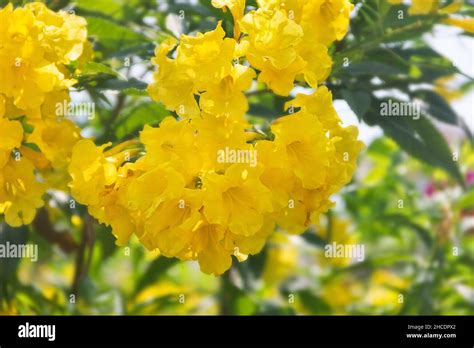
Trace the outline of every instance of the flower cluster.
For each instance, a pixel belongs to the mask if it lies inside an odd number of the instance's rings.
[[[47,180],[51,187],[66,187],[68,162],[74,145],[80,138],[79,128],[70,121],[63,119],[63,113],[58,114],[56,105],[69,102],[69,89],[76,81],[72,78],[68,65],[80,58],[87,38],[86,22],[83,18],[61,11],[56,13],[50,10],[43,3],[35,2],[15,9],[10,4],[0,10],[0,74],[0,157],[0,214],[4,214],[6,222],[13,226],[32,223],[36,210],[43,205],[42,197],[48,185],[41,181]],[[43,179],[38,179],[38,173],[43,175]]]
[[[149,87],[149,93],[156,101],[161,102],[170,110],[175,111],[180,117],[195,117],[200,115],[201,110],[208,113],[216,114],[227,113],[236,118],[243,117],[248,108],[248,104],[243,92],[250,88],[256,71],[237,62],[243,54],[242,47],[235,39],[225,37],[220,21],[215,30],[203,34],[199,33],[194,37],[183,35],[177,48],[177,40],[170,38],[158,46],[155,51],[156,56],[152,61],[159,67],[154,75],[154,81]],[[176,48],[176,59],[168,58],[171,51]],[[199,105],[194,97],[199,95]]]
[[[351,179],[362,143],[357,140],[357,128],[351,127],[343,128],[333,106],[331,93],[327,88],[316,85],[327,76],[331,63],[326,47],[334,40],[342,38],[347,29],[350,4],[345,1],[325,1],[295,2],[295,18],[291,19],[290,9],[285,9],[282,2],[260,2],[261,8],[243,15],[243,1],[213,1],[214,5],[231,11],[238,26],[234,31],[235,38],[227,38],[220,22],[213,31],[193,36],[182,35],[179,41],[168,38],[156,48],[154,81],[149,87],[149,94],[179,116],[165,118],[157,128],[145,126],[138,143],[126,142],[110,149],[110,144],[96,146],[92,140],[81,140],[74,149],[70,166],[72,195],[80,202],[87,205],[90,213],[101,222],[111,226],[119,245],[124,245],[134,233],[148,250],[158,249],[163,256],[198,261],[203,272],[219,275],[231,267],[233,255],[240,261],[261,250],[277,225],[293,233],[302,233],[333,205],[329,198]],[[261,136],[244,117],[248,107],[245,91],[250,89],[257,74],[253,68],[260,70],[260,79],[276,92],[289,93],[300,74],[316,90],[310,95],[298,95],[285,106],[291,112],[271,123],[271,136]],[[324,33],[313,27],[316,20],[324,20],[327,29]]]
[[[330,73],[332,62],[327,49],[334,41],[343,39],[347,31],[349,22],[349,14],[353,6],[348,0],[321,1],[314,1],[296,0],[292,1],[274,0],[258,0],[259,8],[246,14],[239,22],[242,32],[246,34],[242,39],[242,44],[247,47],[246,56],[251,65],[260,71],[258,81],[264,83],[277,94],[287,96],[293,88],[294,79],[304,80],[313,88],[326,79]]]

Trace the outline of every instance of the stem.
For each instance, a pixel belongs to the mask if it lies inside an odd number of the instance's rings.
[[[87,274],[90,264],[92,257],[92,250],[95,238],[94,233],[92,226],[92,220],[91,215],[87,214],[82,232],[82,237],[80,246],[77,254],[75,268],[75,272],[71,289],[71,293],[77,296],[79,289],[80,284]],[[86,257],[87,249],[90,249],[88,254]]]
[[[231,293],[230,289],[231,291],[232,284],[230,280],[230,277],[231,269],[230,269],[222,275],[220,279],[221,282],[220,287],[220,291],[219,298],[220,302],[219,307],[220,312],[218,313],[221,315],[230,315],[231,313],[231,301],[232,299],[230,295]]]
[[[327,215],[328,220],[326,237],[328,245],[329,244],[330,244],[332,240],[333,218],[333,214],[331,210],[328,210]]]
[[[140,143],[138,139],[133,139],[131,140],[125,141],[119,144],[118,144],[109,150],[105,151],[104,154],[105,157],[110,157],[115,155],[121,152],[127,148],[128,147],[136,145],[140,145]]]
[[[34,230],[46,240],[52,244],[56,244],[66,253],[70,253],[78,248],[77,244],[68,231],[59,231],[55,230],[49,218],[49,216],[45,208],[40,208],[33,222]]]

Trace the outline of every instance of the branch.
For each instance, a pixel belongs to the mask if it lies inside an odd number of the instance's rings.
[[[58,245],[62,251],[66,253],[70,253],[77,249],[78,245],[71,235],[68,230],[56,231],[54,228],[49,218],[48,211],[44,208],[38,209],[38,211],[34,221],[33,220],[33,225],[38,234],[42,236],[46,240],[52,244]]]
[[[82,237],[76,259],[75,270],[73,281],[71,288],[71,293],[77,296],[80,284],[87,274],[90,264],[92,257],[92,250],[95,240],[95,236],[94,231],[92,227],[92,219],[90,215],[87,215],[82,232]],[[89,249],[88,255],[86,257],[87,249]]]

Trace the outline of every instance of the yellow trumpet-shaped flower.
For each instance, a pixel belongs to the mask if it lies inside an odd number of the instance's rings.
[[[16,121],[11,121],[4,118],[0,118],[0,169],[8,162],[10,156],[13,149],[20,147],[21,143],[23,139],[23,130],[20,122]]]
[[[271,197],[271,192],[258,180],[261,173],[261,168],[250,168],[247,166],[239,164],[234,164],[226,170],[224,175],[213,173],[206,174],[202,179],[204,196],[203,201],[203,213],[208,221],[216,224],[227,225],[231,232],[238,235],[250,236],[258,232],[264,224],[264,219],[263,214],[272,210]]]
[[[248,67],[239,64],[233,65],[233,60],[242,54],[242,49],[233,38],[224,38],[225,34],[220,21],[215,29],[204,34],[199,33],[195,36],[182,35],[179,43],[173,39],[168,39],[156,48],[154,62],[157,67],[154,77],[154,82],[149,86],[148,90],[153,99],[164,104],[168,109],[176,112],[179,116],[188,117],[196,117],[200,115],[200,109],[217,114],[227,114],[242,117],[249,107],[242,92],[250,87],[255,73]],[[176,48],[176,59],[168,58],[169,53]],[[199,105],[195,99],[195,95],[202,96]]]
[[[23,109],[38,108],[44,100],[46,94],[58,89],[67,88],[73,85],[75,81],[69,78],[64,66],[81,55],[87,34],[85,20],[78,16],[69,15],[65,12],[56,13],[47,9],[43,3],[30,3],[24,7],[13,9],[11,3],[0,10],[0,21],[3,25],[0,29],[0,40],[3,48],[0,52],[0,73],[2,77],[0,84],[0,94],[13,98],[15,106]]]
[[[85,139],[78,142],[75,146],[72,156],[69,171],[74,183],[71,187],[72,194],[82,204],[94,205],[99,203],[100,194],[106,186],[114,184],[117,178],[117,170],[115,164],[107,160],[103,153],[105,148],[111,145],[107,144],[100,147],[96,147],[92,140]]]
[[[225,12],[228,8],[233,16],[234,22],[234,38],[238,38],[240,34],[239,21],[244,15],[245,5],[246,0],[212,0],[212,4],[214,7],[223,9]]]
[[[0,214],[4,214],[6,223],[15,227],[31,223],[35,216],[37,208],[41,207],[44,203],[42,197],[45,192],[46,188],[44,184],[37,182],[35,175],[35,169],[31,161],[23,157],[18,160],[11,158],[4,167],[0,169]]]

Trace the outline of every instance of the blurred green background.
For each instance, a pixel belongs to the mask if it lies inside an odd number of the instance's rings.
[[[428,44],[425,35],[438,31],[445,14],[436,12],[421,16],[408,16],[407,5],[390,5],[386,0],[357,1],[348,36],[331,48],[334,64],[333,71],[327,83],[335,99],[342,100],[353,120],[339,110],[341,119],[358,125],[367,146],[360,157],[358,169],[352,182],[333,198],[338,204],[321,220],[321,225],[310,229],[301,235],[290,235],[277,230],[261,253],[233,266],[223,277],[208,276],[200,272],[197,264],[169,259],[147,251],[134,239],[128,247],[116,247],[110,229],[90,220],[84,207],[69,208],[67,193],[49,192],[49,205],[42,209],[32,226],[16,229],[0,224],[0,242],[34,243],[39,245],[39,260],[35,263],[28,260],[0,259],[0,314],[236,314],[313,314],[317,315],[364,314],[474,314],[474,157],[472,133],[472,70],[465,72]],[[150,63],[155,45],[167,37],[213,29],[220,18],[227,33],[232,33],[232,16],[210,6],[210,1],[88,0],[66,1],[47,1],[49,8],[71,10],[87,19],[89,36],[94,49],[94,60],[83,67],[72,99],[96,102],[96,118],[79,121],[85,136],[95,136],[98,143],[118,143],[137,136],[144,124],[156,125],[170,113],[161,105],[151,101],[145,90],[153,68]],[[287,98],[263,91],[250,96],[249,118],[264,127],[281,114]],[[381,118],[379,114],[380,103],[388,99],[422,100],[421,120]],[[341,244],[364,244],[366,258],[361,262],[343,258],[329,259],[324,257],[324,245],[334,242]],[[468,107],[461,116],[453,108],[454,100],[468,96]],[[466,0],[458,14],[474,16],[473,4]],[[458,30],[452,35],[470,40],[471,52],[459,52],[472,56],[472,34]],[[250,9],[256,1],[246,1]],[[27,1],[12,1],[17,6]],[[406,15],[399,20],[399,10]],[[442,1],[443,7],[453,1]]]

